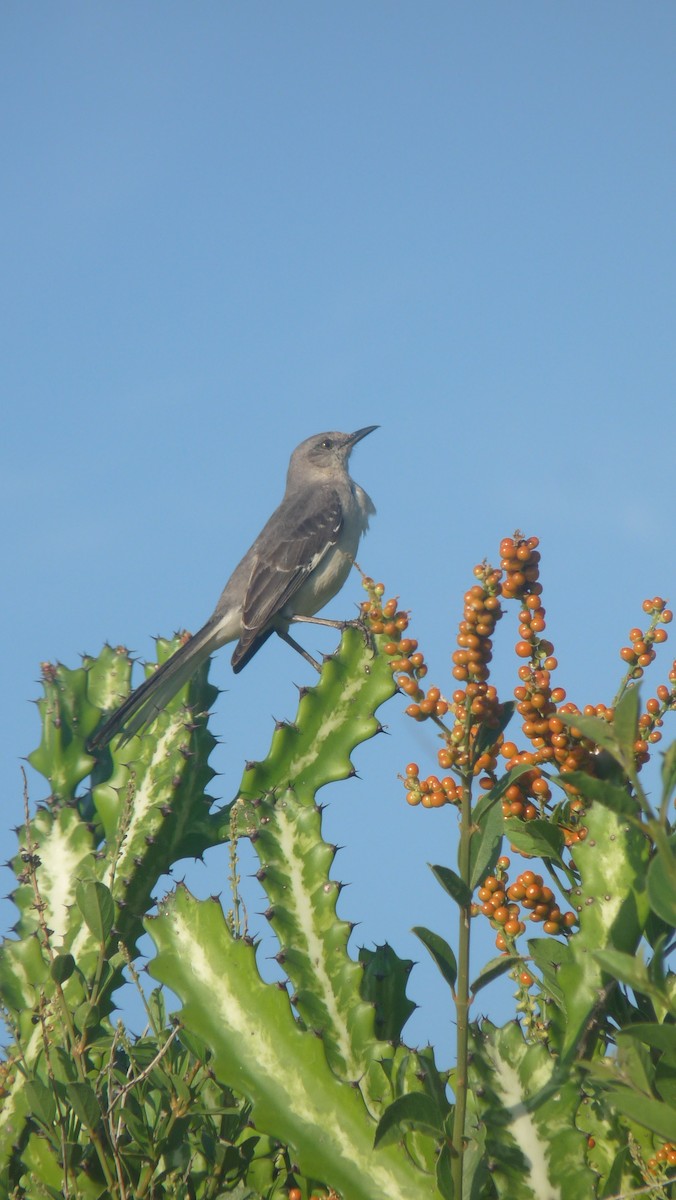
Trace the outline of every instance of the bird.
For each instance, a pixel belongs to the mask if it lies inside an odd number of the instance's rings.
[[[131,694],[91,737],[87,747],[94,753],[101,750],[121,731],[125,742],[153,720],[215,650],[228,643],[237,641],[231,660],[233,671],[238,674],[274,631],[319,670],[318,664],[289,633],[289,624],[304,621],[341,628],[348,624],[315,616],[342,587],[353,564],[359,543],[376,508],[367,493],[351,477],[347,468],[354,445],[379,427],[371,424],[352,433],[326,432],[308,437],[291,454],[283,499],[229,578],[213,612],[205,624]]]

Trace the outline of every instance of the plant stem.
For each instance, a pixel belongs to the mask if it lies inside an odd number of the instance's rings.
[[[458,971],[455,1005],[457,1029],[455,1096],[455,1111],[453,1131],[453,1145],[455,1153],[452,1160],[452,1173],[456,1200],[461,1200],[462,1196],[464,1147],[468,1080],[469,990],[471,903],[459,906]],[[472,834],[471,821],[471,774],[463,776],[462,787],[460,838],[458,855],[459,875],[470,889],[470,843]]]

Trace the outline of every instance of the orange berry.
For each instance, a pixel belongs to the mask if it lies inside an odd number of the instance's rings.
[[[410,762],[406,767],[405,772],[407,776],[412,777],[417,777],[419,774],[419,766],[414,762]]]

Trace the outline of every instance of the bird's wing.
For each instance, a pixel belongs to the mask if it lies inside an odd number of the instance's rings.
[[[344,519],[339,494],[331,488],[324,488],[313,494],[311,505],[306,492],[282,505],[268,526],[253,564],[242,608],[242,631],[232,664],[242,657],[276,614],[284,608],[307,578],[338,541]]]

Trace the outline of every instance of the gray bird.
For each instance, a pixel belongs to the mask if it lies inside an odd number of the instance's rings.
[[[238,640],[231,660],[234,672],[240,671],[274,631],[317,667],[316,663],[288,633],[291,622],[306,621],[334,626],[343,624],[314,616],[339,591],[349,574],[361,538],[375,509],[368,495],[348,474],[348,461],[354,445],[378,427],[370,425],[351,434],[323,432],[300,443],[291,456],[283,500],[232,574],[209,621],[126,699],[90,740],[90,749],[101,749],[122,729],[127,739],[155,718],[210,654],[224,644]]]

